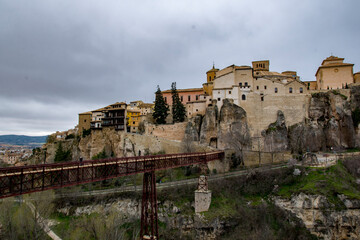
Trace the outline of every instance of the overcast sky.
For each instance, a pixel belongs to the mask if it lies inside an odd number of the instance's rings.
[[[296,70],[303,80],[315,80],[314,74],[324,58],[333,55],[345,58],[345,62],[354,63],[354,72],[360,71],[360,13],[360,1],[356,0],[291,0],[277,1],[259,0],[255,1],[223,0],[219,1],[203,0],[180,1],[162,0],[122,1],[116,0],[0,0],[0,134],[16,134],[43,135],[72,128],[77,124],[78,114],[120,101],[141,100],[152,103],[157,84],[163,90],[170,88],[172,82],[177,82],[177,88],[201,87],[206,80],[206,71],[212,67],[214,61],[217,68],[223,68],[233,64],[240,65],[250,65],[253,60],[270,59],[270,71]]]

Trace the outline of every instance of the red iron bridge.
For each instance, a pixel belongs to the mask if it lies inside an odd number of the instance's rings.
[[[0,168],[0,198],[10,197],[34,192],[60,188],[87,183],[93,182],[141,173],[144,173],[143,184],[142,212],[141,221],[141,239],[158,239],[157,208],[155,176],[155,171],[197,164],[205,164],[210,161],[223,159],[224,155],[224,151],[215,151],[213,152],[172,154],[115,158],[96,160],[90,160],[75,162],[68,162],[14,167]]]

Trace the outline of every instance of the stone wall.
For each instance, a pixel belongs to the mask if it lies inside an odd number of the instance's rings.
[[[310,94],[296,94],[272,95],[264,95],[264,101],[261,101],[260,95],[254,94],[249,94],[246,101],[241,102],[240,106],[246,111],[247,115],[250,132],[251,136],[261,136],[261,131],[268,128],[269,125],[277,120],[277,113],[279,110],[282,111],[285,117],[286,125],[288,126],[304,121],[304,119],[308,117],[308,113],[309,103],[311,96]]]
[[[149,123],[145,123],[145,134],[151,136],[159,137],[164,139],[181,141],[184,139],[185,131],[187,123],[185,122],[181,122],[183,123],[167,124],[157,125]]]

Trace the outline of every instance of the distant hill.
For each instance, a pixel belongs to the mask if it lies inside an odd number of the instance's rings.
[[[34,136],[16,135],[0,135],[0,143],[4,144],[15,145],[24,145],[38,147],[42,145],[46,142],[47,136]]]

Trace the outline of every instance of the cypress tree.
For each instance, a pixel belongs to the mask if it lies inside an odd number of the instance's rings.
[[[157,124],[165,124],[166,122],[166,118],[168,115],[168,110],[169,110],[168,106],[165,101],[160,89],[158,85],[157,87],[156,96],[155,102],[154,111],[152,115]]]
[[[171,86],[172,98],[172,104],[173,102],[172,108],[173,118],[173,122],[183,122],[185,119],[186,111],[185,106],[181,103],[176,87],[176,82],[173,82]]]
[[[70,150],[65,151],[64,149],[63,151],[62,143],[60,142],[56,151],[55,155],[54,162],[58,162],[71,161],[71,154]]]

